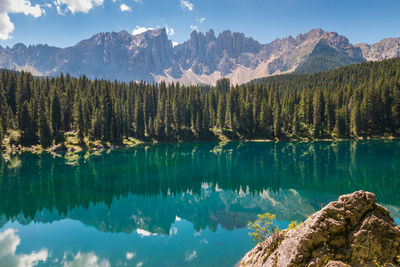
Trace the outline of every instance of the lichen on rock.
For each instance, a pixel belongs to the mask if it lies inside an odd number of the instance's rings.
[[[241,262],[241,266],[303,266],[312,267],[327,266],[332,267],[339,266],[397,266],[400,253],[400,228],[395,223],[388,210],[376,203],[376,197],[372,192],[358,191],[351,194],[341,196],[338,200],[330,203],[321,210],[313,214],[303,223],[294,229],[279,232],[274,234],[259,244],[244,256]]]

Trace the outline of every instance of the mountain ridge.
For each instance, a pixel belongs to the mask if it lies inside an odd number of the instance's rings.
[[[351,44],[347,38],[335,32],[329,32],[318,28],[294,37],[290,36],[276,39],[269,43],[263,44],[241,33],[226,30],[216,35],[212,28],[206,32],[193,31],[189,39],[181,44],[174,46],[168,36],[165,28],[146,31],[135,36],[126,31],[97,33],[73,46],[62,48],[47,45],[31,45],[17,44],[12,47],[0,47],[0,67],[9,69],[29,71],[38,76],[53,76],[65,71],[74,76],[86,75],[90,78],[125,81],[170,82],[179,82],[185,84],[215,84],[218,79],[225,77],[231,79],[232,84],[241,84],[259,78],[294,72],[301,73],[303,68],[306,72],[323,71],[342,66],[365,61],[375,61],[400,56],[400,38],[387,38],[375,44]],[[325,49],[318,47],[322,39]]]

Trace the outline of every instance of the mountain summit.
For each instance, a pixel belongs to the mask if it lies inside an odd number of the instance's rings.
[[[347,38],[334,32],[328,32],[321,29],[314,29],[307,33],[276,40],[267,44],[262,44],[255,40],[246,36],[242,33],[233,33],[228,30],[221,33],[216,36],[213,30],[203,33],[196,31],[192,32],[189,40],[181,44],[174,46],[168,38],[165,28],[147,31],[133,36],[126,31],[106,33],[99,33],[70,47],[60,48],[45,45],[27,46],[18,43],[13,47],[0,48],[0,67],[11,69],[30,71],[37,76],[55,75],[61,72],[67,72],[74,76],[86,75],[90,78],[96,78],[125,81],[136,81],[143,80],[148,82],[171,81],[178,81],[185,84],[193,84],[198,83],[213,84],[222,77],[230,78],[233,84],[241,84],[257,78],[293,72],[304,73],[327,70],[338,67],[368,60],[379,60],[400,56],[400,39],[387,39],[372,45],[364,44],[352,45]]]

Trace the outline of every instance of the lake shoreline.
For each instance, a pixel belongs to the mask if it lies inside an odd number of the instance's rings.
[[[154,140],[150,141],[146,140],[141,140],[133,138],[125,139],[121,142],[111,143],[113,142],[90,141],[84,144],[85,145],[80,144],[64,142],[63,143],[55,144],[47,148],[43,148],[40,144],[27,147],[19,145],[4,145],[0,146],[0,152],[14,153],[23,152],[29,152],[33,154],[39,154],[44,152],[53,153],[63,152],[74,153],[78,153],[84,151],[88,151],[101,152],[116,149],[130,148],[142,145],[169,144],[174,144],[198,142],[214,142],[224,144],[235,142],[263,143],[278,142],[297,142],[301,143],[324,142],[360,141],[391,141],[400,140],[400,137],[389,136],[389,137],[382,136],[380,137],[375,137],[343,138],[319,138],[315,139],[307,138],[302,138],[264,139],[260,138],[252,139],[222,139],[192,140],[178,140],[164,141]]]

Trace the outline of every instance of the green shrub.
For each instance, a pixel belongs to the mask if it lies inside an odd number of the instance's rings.
[[[291,221],[287,229],[288,230],[294,229],[295,228],[301,224],[301,222],[293,221]]]
[[[267,212],[267,213],[257,215],[257,219],[253,222],[249,221],[248,225],[248,229],[250,230],[249,234],[250,236],[254,241],[256,243],[263,241],[271,235],[279,230],[278,226],[275,223],[276,216]]]

